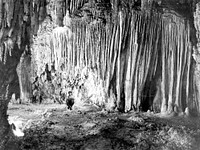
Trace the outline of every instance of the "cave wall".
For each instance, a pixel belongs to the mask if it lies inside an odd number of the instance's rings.
[[[145,100],[146,103],[150,100],[142,98],[143,93],[147,94],[145,88],[148,90],[148,85],[152,83],[157,84],[149,91],[153,91],[161,86],[161,94],[155,94],[160,95],[162,104],[158,106],[164,112],[169,111],[184,111],[185,108],[199,112],[199,93],[192,94],[198,87],[198,44],[195,50],[195,42],[192,37],[194,32],[193,26],[194,22],[192,12],[197,1],[181,0],[159,0],[153,1],[99,0],[60,0],[55,2],[50,0],[47,1],[43,0],[8,0],[6,1],[0,0],[0,77],[0,149],[5,149],[10,138],[9,134],[10,130],[7,118],[7,107],[10,99],[17,86],[16,69],[22,55],[25,50],[32,51],[30,46],[38,34],[40,27],[46,16],[51,20],[57,19],[56,23],[50,26],[59,26],[59,28],[53,29],[48,32],[50,37],[43,43],[38,43],[43,47],[48,47],[47,51],[51,54],[48,58],[50,64],[54,64],[57,60],[57,71],[62,73],[66,77],[74,77],[74,72],[80,75],[86,81],[82,84],[86,89],[90,87],[92,79],[94,91],[100,91],[96,88],[103,90],[98,94],[105,98],[100,99],[106,104],[111,102],[113,108],[117,107],[121,111],[128,111],[132,109],[139,110]],[[195,67],[192,60],[192,50],[194,50],[194,57],[197,63],[195,75],[195,82],[193,82],[194,72]],[[55,4],[54,11],[48,14],[48,10],[47,4]],[[195,19],[196,23],[197,38],[199,34],[198,19],[198,14]],[[40,58],[33,54],[32,58]],[[57,43],[53,38],[59,38]],[[93,102],[97,104],[99,100],[95,101],[95,97]],[[36,75],[38,70],[33,70]],[[195,13],[198,13],[198,5]],[[22,73],[27,76],[26,71]],[[88,82],[87,86],[83,85]],[[158,71],[161,67],[162,71]]]
[[[23,53],[27,48],[30,52],[31,37],[37,29],[37,22],[33,22],[40,16],[36,13],[39,9],[34,8],[40,5],[45,1],[29,0],[16,0],[18,1],[11,0],[3,1],[5,0],[0,0],[0,78],[0,135],[0,149],[9,149],[5,146],[8,146],[10,141],[12,141],[12,133],[7,120],[7,107],[13,93],[19,96],[19,82],[16,69],[19,62],[20,62],[20,58]],[[32,11],[33,9],[37,11]]]
[[[195,46],[193,8],[196,2],[184,1],[134,1],[87,1],[81,0],[75,1],[60,1],[54,4],[58,12],[51,13],[53,20],[58,27],[50,31],[47,38],[44,42],[49,51],[51,51],[51,59],[47,58],[48,65],[54,65],[57,72],[60,72],[65,79],[74,78],[78,75],[85,74],[87,77],[89,72],[95,73],[97,77],[94,78],[96,85],[96,89],[103,89],[101,94],[104,104],[111,103],[112,107],[117,107],[119,111],[142,110],[149,105],[145,110],[155,107],[158,111],[167,112],[184,112],[186,108],[199,112],[198,105],[195,104],[198,100],[194,98],[193,74],[194,66],[194,62],[192,58],[192,53]],[[93,100],[94,104],[99,101]],[[58,19],[64,23],[59,23]],[[66,9],[59,9],[64,7]]]
[[[197,101],[194,101],[192,105],[194,106],[195,104],[197,107],[197,111],[199,111],[200,109],[200,103],[198,99],[199,99],[200,95],[200,86],[199,82],[200,83],[199,79],[200,75],[200,58],[199,60],[200,56],[200,30],[199,25],[200,17],[199,19],[200,13],[200,3],[197,3],[195,9],[196,7],[194,14],[194,21],[196,32],[197,41],[196,42],[196,47],[194,47],[193,53],[193,57],[195,61],[196,65],[195,64],[194,79],[194,90],[196,91],[194,96],[196,100]]]

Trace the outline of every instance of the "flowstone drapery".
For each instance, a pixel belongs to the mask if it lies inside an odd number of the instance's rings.
[[[144,3],[144,7],[153,9],[143,9],[140,11],[124,9],[119,9],[117,13],[113,14],[115,21],[113,22],[110,16],[105,19],[107,20],[97,19],[88,22],[91,17],[83,17],[82,19],[72,18],[72,24],[71,28],[67,28],[68,32],[73,32],[65,34],[66,27],[60,28],[56,35],[59,40],[59,48],[55,46],[57,42],[52,41],[52,47],[53,61],[55,59],[56,69],[60,61],[69,75],[75,75],[73,68],[78,68],[80,70],[86,67],[90,70],[95,69],[99,78],[103,83],[102,85],[106,92],[108,97],[114,93],[115,97],[114,102],[119,111],[141,110],[156,109],[162,112],[183,112],[188,108],[197,110],[197,107],[193,105],[193,94],[192,90],[193,86],[192,73],[192,57],[193,44],[191,41],[191,24],[190,20],[174,11],[167,10],[162,13],[154,8],[153,3]],[[55,32],[52,36],[55,37]]]

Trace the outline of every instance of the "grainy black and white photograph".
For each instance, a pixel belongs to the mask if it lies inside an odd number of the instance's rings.
[[[200,0],[0,0],[0,150],[200,150]]]

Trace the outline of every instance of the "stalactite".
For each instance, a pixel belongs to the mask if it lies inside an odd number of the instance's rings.
[[[14,46],[14,43],[11,38],[8,38],[6,42],[5,40],[3,43],[4,53],[4,57],[3,55],[4,60],[3,61],[5,65],[7,58],[8,53],[10,57],[11,55],[12,57],[12,50]]]
[[[69,67],[71,63],[70,60],[70,55],[71,45],[70,41],[72,33],[71,33],[70,29],[69,29],[66,27],[58,27],[60,28],[56,28],[53,32],[52,37],[52,42],[54,47],[53,48],[53,54],[54,58],[53,56],[55,63],[55,69],[58,70],[60,69],[61,65],[62,65],[65,58],[63,58],[61,57],[65,55],[62,55],[63,51],[66,51],[68,53],[67,56],[68,57],[67,62],[67,67]]]
[[[13,19],[14,5],[14,1],[12,0],[8,0],[8,2],[6,4],[7,18],[7,24],[9,28],[11,25],[11,20]]]
[[[0,0],[0,21],[2,27],[3,15],[3,0]]]
[[[88,1],[86,0],[71,0],[70,5],[70,13],[74,13],[77,9],[78,11],[78,8],[84,7],[82,6]]]

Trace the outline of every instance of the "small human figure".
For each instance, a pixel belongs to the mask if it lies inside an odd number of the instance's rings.
[[[66,99],[66,104],[68,107],[68,109],[72,110],[72,106],[74,105],[74,99],[72,95],[72,91],[69,91],[68,93],[68,97]]]

